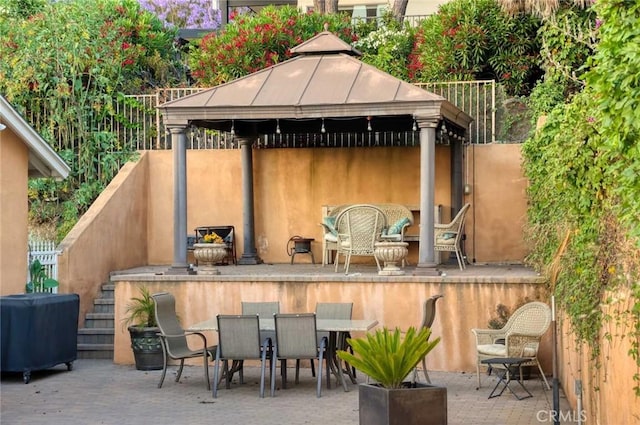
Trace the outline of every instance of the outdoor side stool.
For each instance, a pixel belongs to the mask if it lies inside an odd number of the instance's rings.
[[[531,360],[528,358],[521,358],[517,357],[513,358],[507,357],[501,357],[481,360],[483,363],[493,367],[498,372],[498,381],[492,391],[488,398],[490,399],[496,397],[501,396],[505,389],[508,389],[519,401],[533,396],[530,392],[519,379],[515,380],[526,393],[528,395],[519,395],[508,385],[513,381],[512,376],[521,376],[518,372],[522,365]],[[503,385],[502,389],[497,393],[498,389],[501,384]]]

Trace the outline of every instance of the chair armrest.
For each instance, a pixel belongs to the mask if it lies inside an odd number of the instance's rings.
[[[528,348],[537,354],[540,340],[540,337],[536,336],[513,333],[505,335],[505,344],[507,351],[508,357],[532,357],[526,354],[524,350]]]
[[[475,328],[470,330],[473,332],[476,337],[476,345],[494,344],[496,340],[501,338],[505,338],[504,332],[500,329],[479,329]]]
[[[326,224],[322,223],[318,223],[323,229],[324,234],[331,233],[331,231],[329,227]]]

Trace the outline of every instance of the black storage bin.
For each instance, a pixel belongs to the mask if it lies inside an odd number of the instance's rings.
[[[30,293],[5,296],[0,297],[0,337],[1,341],[0,356],[0,370],[10,372],[22,372],[25,384],[30,381],[31,371],[46,369],[62,363],[67,365],[69,371],[72,367],[72,363],[77,357],[77,342],[79,307],[79,294]]]

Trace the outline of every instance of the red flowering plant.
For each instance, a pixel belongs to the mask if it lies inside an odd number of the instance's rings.
[[[409,57],[409,79],[413,82],[426,82],[456,80],[493,79],[501,82],[509,95],[526,95],[542,72],[538,66],[540,45],[537,33],[540,26],[540,20],[530,15],[521,14],[510,16],[500,8],[499,4],[493,0],[453,0],[440,6],[438,13],[420,22],[413,50]]]
[[[282,7],[269,6],[264,8],[257,14],[232,14],[228,25],[218,32],[209,33],[201,41],[199,47],[192,48],[189,59],[192,75],[200,86],[214,86],[244,76],[288,59],[292,56],[290,49],[324,30],[324,24],[327,23],[330,31],[336,34],[347,43],[351,43],[357,39],[351,28],[350,18],[344,14],[321,15],[317,13],[300,13],[296,8],[288,6]]]

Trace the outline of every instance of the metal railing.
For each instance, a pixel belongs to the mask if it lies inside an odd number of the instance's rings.
[[[203,88],[163,88],[157,90],[155,94],[137,95],[129,95],[114,102],[114,116],[106,117],[101,121],[88,124],[94,131],[112,135],[118,141],[118,145],[135,150],[160,150],[171,149],[171,140],[158,107],[164,103],[204,90]],[[421,83],[415,85],[442,96],[471,116],[473,120],[468,131],[470,143],[482,144],[495,142],[496,125],[495,121],[496,83],[492,80],[468,81]],[[373,131],[367,134],[342,133],[329,135],[309,134],[285,135],[265,135],[258,143],[257,148],[269,148],[277,145],[291,147],[344,147],[367,146],[416,146],[420,143],[414,132],[398,133],[393,134]],[[192,149],[233,149],[238,147],[232,136],[227,133],[200,128],[193,128],[188,133],[187,148]],[[48,129],[58,149],[76,149],[79,142],[74,137],[76,130],[67,128]],[[30,109],[27,117],[36,130],[41,131],[47,123],[39,117],[47,116],[46,109],[41,106]]]

